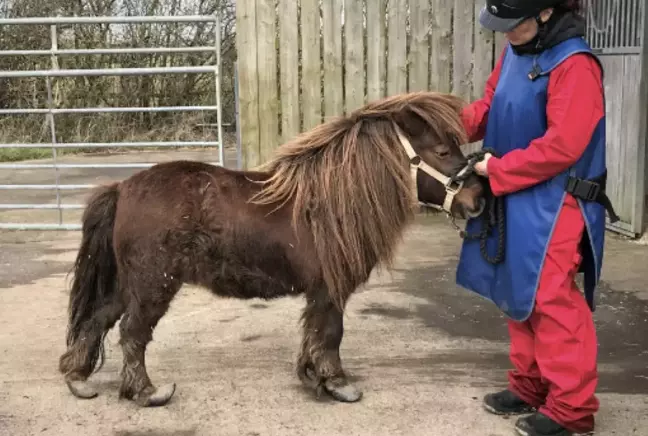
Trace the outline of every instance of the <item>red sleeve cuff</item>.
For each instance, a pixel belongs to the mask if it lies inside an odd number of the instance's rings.
[[[499,196],[505,193],[504,185],[501,180],[501,174],[500,169],[501,159],[494,156],[488,160],[487,164],[487,168],[488,178],[491,190],[495,196]]]

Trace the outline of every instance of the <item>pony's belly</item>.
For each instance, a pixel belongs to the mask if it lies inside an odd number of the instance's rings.
[[[298,295],[304,291],[303,286],[296,281],[286,280],[282,273],[276,274],[271,274],[265,273],[257,269],[246,266],[223,265],[220,269],[217,274],[213,275],[210,281],[199,284],[208,288],[217,295],[242,299],[262,298],[260,299],[272,299],[290,295]]]
[[[278,244],[259,244],[260,238],[253,247],[239,239],[236,243],[230,244],[224,242],[210,250],[208,255],[195,260],[195,282],[210,289],[218,295],[244,299],[258,298],[269,299],[290,295],[296,295],[302,293],[305,289],[299,267],[289,259],[285,249]]]

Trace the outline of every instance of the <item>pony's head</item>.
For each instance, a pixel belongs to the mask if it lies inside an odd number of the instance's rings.
[[[464,103],[462,100],[449,94],[423,91],[398,95],[374,102],[359,111],[388,111],[397,127],[397,134],[401,145],[407,154],[413,169],[412,176],[415,180],[418,199],[422,203],[443,209],[455,217],[465,218],[478,216],[483,212],[485,204],[483,180],[469,170],[467,177],[452,179],[467,168],[467,161],[461,150],[460,146],[468,141],[460,116],[460,111]]]

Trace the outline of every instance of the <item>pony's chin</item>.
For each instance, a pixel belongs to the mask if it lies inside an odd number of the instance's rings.
[[[473,219],[478,217],[484,212],[486,204],[486,200],[484,198],[480,198],[479,201],[479,207],[475,210],[466,210],[466,214],[469,218]]]

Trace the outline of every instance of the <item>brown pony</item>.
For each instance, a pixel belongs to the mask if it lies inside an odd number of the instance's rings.
[[[407,224],[414,218],[418,201],[440,205],[447,199],[445,185],[427,174],[453,175],[467,164],[459,146],[467,140],[459,115],[462,101],[450,95],[431,92],[418,92],[377,100],[347,115],[319,125],[278,148],[275,158],[255,171],[236,171],[195,161],[172,161],[144,170],[119,183],[96,188],[83,215],[82,240],[73,270],[74,276],[69,303],[68,347],[58,365],[72,394],[89,399],[99,394],[85,380],[104,363],[103,339],[120,317],[120,342],[124,358],[120,394],[142,406],[164,405],[176,391],[174,382],[156,389],[145,368],[145,351],[155,327],[184,283],[206,287],[219,296],[245,299],[305,295],[306,306],[302,315],[303,339],[296,371],[304,385],[326,392],[339,401],[358,401],[363,394],[346,379],[338,350],[343,336],[343,312],[350,295],[365,282],[376,265],[389,265]],[[481,211],[483,184],[471,173],[447,210],[457,217]],[[410,164],[419,161],[429,166],[417,172],[413,182]]]

